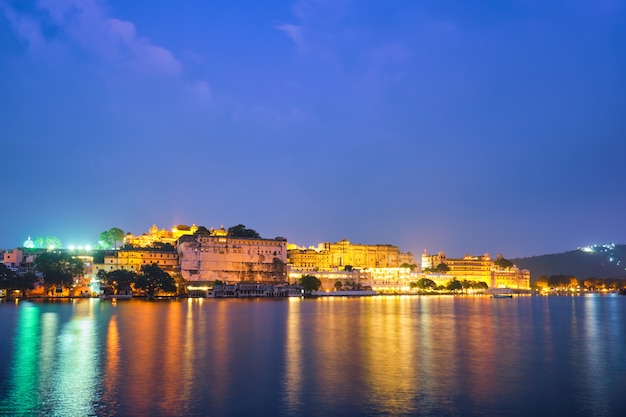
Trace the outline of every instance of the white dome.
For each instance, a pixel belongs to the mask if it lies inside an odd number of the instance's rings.
[[[34,248],[34,242],[31,240],[30,235],[29,235],[27,239],[23,244],[23,247],[26,248]]]

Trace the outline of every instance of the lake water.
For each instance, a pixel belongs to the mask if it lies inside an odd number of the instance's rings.
[[[614,295],[519,297],[510,299],[440,296],[380,296],[356,298],[286,299],[193,299],[174,301],[111,300],[88,299],[54,302],[1,302],[0,312],[0,415],[81,416],[550,416],[626,416],[626,297]]]

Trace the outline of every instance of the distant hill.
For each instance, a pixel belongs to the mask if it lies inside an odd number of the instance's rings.
[[[542,275],[570,275],[580,279],[589,278],[626,278],[626,244],[607,244],[605,245],[596,245],[562,253],[537,256],[524,258],[510,259],[513,263],[521,269],[530,269],[532,282]]]

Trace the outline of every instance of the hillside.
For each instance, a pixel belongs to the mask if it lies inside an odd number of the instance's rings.
[[[605,244],[607,245],[596,245],[562,253],[529,257],[510,260],[521,269],[527,269],[531,271],[531,281],[533,282],[540,276],[544,275],[548,276],[561,274],[574,276],[578,278],[626,278],[626,245]]]

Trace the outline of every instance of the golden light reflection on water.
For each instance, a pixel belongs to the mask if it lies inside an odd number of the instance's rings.
[[[211,388],[208,393],[211,397],[212,402],[217,408],[221,408],[225,407],[228,400],[231,375],[229,371],[229,364],[232,359],[230,354],[230,350],[229,311],[229,303],[222,300],[216,300],[214,319],[211,326],[212,342],[214,344],[212,365],[213,364],[215,375],[219,375],[220,379]]]
[[[100,366],[97,349],[97,335],[94,317],[92,313],[93,305],[93,299],[86,302],[77,302],[73,304],[73,314],[72,319],[62,325],[57,340],[58,351],[56,361],[55,378],[53,391],[57,394],[53,397],[57,399],[52,408],[52,415],[88,415],[93,413],[94,402],[99,381],[99,372]]]
[[[109,322],[105,346],[104,369],[102,380],[102,397],[101,401],[105,407],[105,411],[112,414],[118,408],[119,404],[118,396],[119,394],[118,390],[120,374],[120,340],[117,320],[117,316],[114,312]]]
[[[378,404],[384,404],[383,408],[388,412],[394,414],[406,410],[406,405],[411,399],[412,394],[420,384],[416,370],[416,364],[418,352],[416,344],[418,331],[417,322],[418,317],[412,314],[410,298],[401,296],[393,297],[380,297],[363,300],[365,309],[375,309],[374,313],[366,315],[359,323],[363,330],[365,357],[364,375],[367,390],[371,391]]]
[[[610,392],[607,385],[609,380],[606,376],[610,373],[609,367],[614,365],[605,359],[609,356],[609,352],[605,351],[607,344],[602,342],[613,335],[610,329],[611,321],[605,322],[599,319],[601,317],[617,317],[618,312],[614,311],[609,314],[600,311],[600,309],[608,306],[606,302],[602,303],[598,295],[588,296],[583,305],[584,311],[584,327],[585,331],[584,338],[586,342],[583,345],[584,349],[582,353],[585,358],[581,358],[581,370],[584,374],[584,378],[586,382],[587,395],[583,399],[587,408],[590,408],[596,402],[602,404],[602,409],[598,411],[597,415],[609,415],[608,405],[612,401],[606,393]],[[615,300],[611,300],[614,302],[608,304],[609,308],[615,306]]]
[[[300,299],[290,298],[288,302],[288,313],[286,323],[285,362],[285,375],[283,384],[284,400],[287,411],[290,415],[296,413],[302,406],[302,375],[303,371],[302,362],[302,351],[301,322],[300,309],[302,304]]]
[[[624,298],[554,299],[535,297],[495,300],[484,297],[437,297],[378,296],[358,298],[339,297],[310,300],[188,300],[173,302],[120,301],[115,305],[95,299],[55,305],[47,304],[20,306],[8,379],[0,399],[0,415],[262,415],[266,416],[339,415],[462,415],[469,409],[473,415],[523,415],[518,409],[533,415],[551,415],[558,411],[594,410],[595,415],[608,415],[612,411],[610,400],[623,362],[624,328],[621,318]],[[574,395],[578,404],[568,405],[553,399],[565,388]]]

